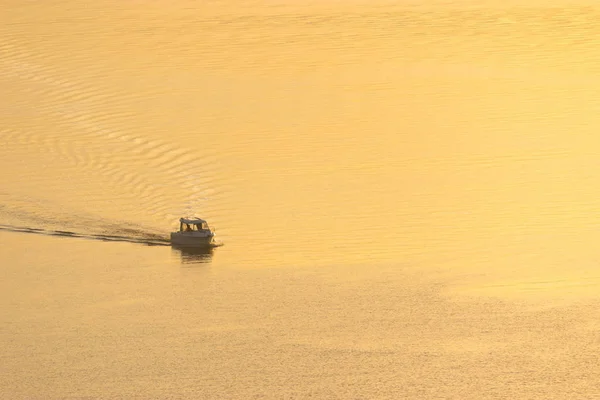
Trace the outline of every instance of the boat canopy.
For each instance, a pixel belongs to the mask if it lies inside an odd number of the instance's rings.
[[[205,223],[206,223],[206,221],[202,219],[194,217],[191,217],[187,218],[180,218],[180,222],[186,224],[201,225]]]

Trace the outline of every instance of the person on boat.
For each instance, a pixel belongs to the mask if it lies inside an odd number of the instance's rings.
[[[189,224],[186,224],[186,232],[191,232],[192,230]]]

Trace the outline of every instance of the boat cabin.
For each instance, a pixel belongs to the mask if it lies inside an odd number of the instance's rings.
[[[180,218],[180,227],[179,232],[189,232],[206,231],[210,229],[206,221],[199,218]]]

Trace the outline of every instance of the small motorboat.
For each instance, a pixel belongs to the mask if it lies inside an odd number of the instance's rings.
[[[222,244],[215,242],[215,233],[213,229],[209,227],[206,221],[202,219],[194,217],[188,218],[180,218],[180,224],[179,231],[170,233],[171,246],[190,248],[216,247]]]

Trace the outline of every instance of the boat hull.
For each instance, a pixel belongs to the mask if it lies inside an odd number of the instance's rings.
[[[214,241],[214,235],[201,235],[190,233],[172,232],[170,237],[172,246],[183,247],[199,248],[206,247],[214,247],[218,246]]]

